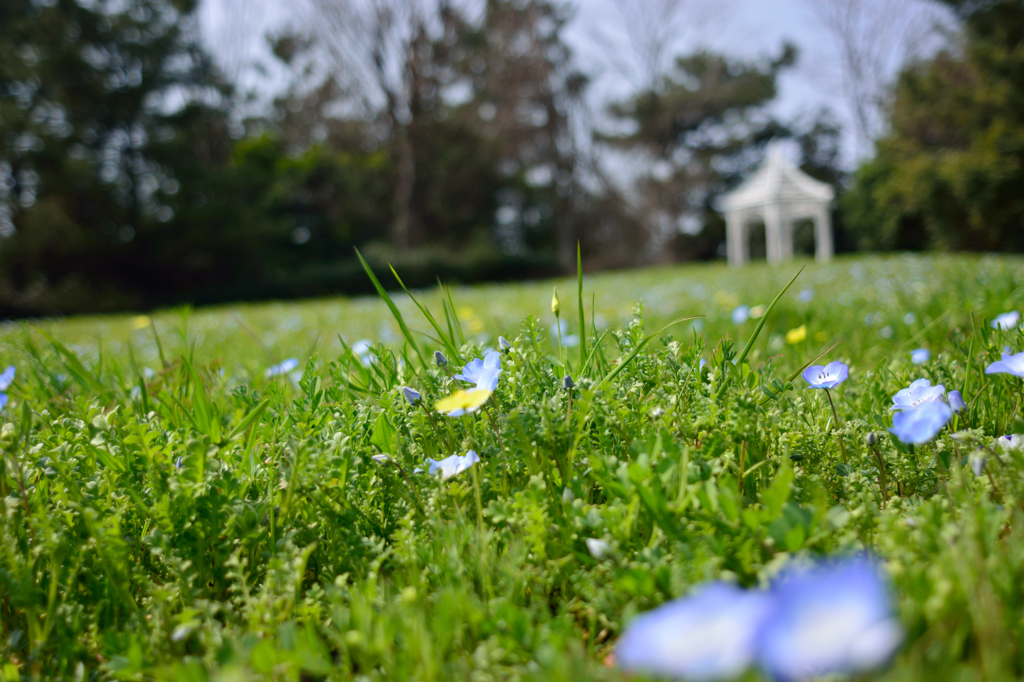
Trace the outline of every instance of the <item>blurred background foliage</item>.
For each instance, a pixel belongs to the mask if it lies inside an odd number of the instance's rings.
[[[756,168],[771,140],[791,139],[803,169],[840,190],[835,219],[838,249],[1023,250],[1024,162],[1024,6],[1015,1],[944,1],[960,22],[941,50],[907,65],[890,89],[885,132],[877,140],[877,151],[850,177],[840,161],[840,126],[830,111],[807,112],[787,120],[775,112],[779,75],[800,59],[792,44],[754,61],[703,50],[672,56],[671,67],[651,74],[633,93],[599,112],[613,125],[597,126],[585,96],[591,80],[563,37],[574,8],[556,0],[485,0],[474,13],[445,0],[352,2],[312,0],[309,30],[285,30],[271,37],[276,66],[288,74],[288,85],[267,106],[258,106],[204,50],[197,21],[198,0],[8,0],[0,5],[0,315],[13,317],[362,292],[368,287],[352,251],[358,246],[376,267],[392,262],[410,285],[545,276],[574,268],[577,241],[589,268],[610,268],[720,257],[725,230],[715,200]],[[625,183],[596,158],[601,153],[644,169]]]

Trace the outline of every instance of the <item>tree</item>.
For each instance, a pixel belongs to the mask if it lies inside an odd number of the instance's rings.
[[[224,276],[215,251],[217,215],[224,207],[216,198],[217,181],[208,171],[228,159],[230,147],[220,103],[225,93],[200,46],[194,20],[195,0],[149,0],[83,3],[72,0],[11,0],[0,5],[0,153],[0,233],[6,238],[0,254],[4,297],[8,312],[47,311],[59,305],[66,310],[140,305],[183,284]]]
[[[777,74],[794,63],[797,52],[787,44],[776,58],[755,62],[736,60],[705,51],[677,58],[673,69],[654,87],[642,90],[625,101],[610,106],[611,116],[632,126],[632,133],[603,137],[608,143],[649,159],[648,172],[642,173],[635,186],[636,204],[653,232],[653,245],[658,249],[678,232],[697,234],[713,212],[714,197],[734,184],[760,161],[760,150],[770,139],[788,134],[788,130],[765,111],[765,106],[775,98]]]
[[[877,157],[857,171],[855,185],[846,202],[847,211],[863,245],[879,248],[933,248],[967,250],[1024,250],[1024,199],[1019,189],[1024,185],[1024,6],[1017,0],[948,1],[963,23],[963,45],[910,66],[902,73],[895,88],[891,117],[892,132],[879,142]]]

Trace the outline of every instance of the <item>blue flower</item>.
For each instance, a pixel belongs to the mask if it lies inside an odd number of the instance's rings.
[[[823,563],[812,568],[788,573],[772,587],[774,610],[765,621],[757,645],[757,658],[761,666],[778,681],[800,680],[832,674],[845,674],[865,672],[883,665],[895,654],[903,640],[903,630],[893,611],[888,585],[873,562],[863,557]]]
[[[911,352],[911,360],[913,364],[917,365],[925,363],[930,359],[931,355],[929,350],[925,348],[919,348]]]
[[[930,380],[922,378],[915,381],[908,387],[897,392],[893,398],[894,405],[889,410],[913,410],[926,403],[940,401],[945,391],[944,385],[931,386]]]
[[[737,325],[741,325],[749,319],[750,313],[750,308],[746,305],[740,305],[733,310],[731,316],[732,322]]]
[[[747,669],[754,659],[755,645],[766,617],[772,610],[772,599],[763,592],[745,591],[726,583],[712,583],[687,597],[670,602],[640,616],[631,622],[619,641],[616,650],[617,664],[625,670],[643,672],[660,676],[684,678],[691,680],[716,680],[737,677]]]
[[[502,336],[499,336],[498,340],[499,350],[504,353],[506,353],[511,350],[512,347],[510,342]]]
[[[1007,453],[1024,449],[1024,435],[1016,434],[1007,434],[996,439],[996,445],[1003,451]]]
[[[1000,361],[993,362],[985,369],[985,374],[990,374],[1007,373],[1019,377],[1024,377],[1024,352],[1013,355],[1010,355],[1004,352]]]
[[[908,444],[921,444],[932,440],[952,417],[952,411],[944,402],[936,401],[923,404],[915,409],[899,412],[893,416],[893,427],[888,430],[897,436],[901,442]]]
[[[1018,326],[1020,321],[1020,313],[1016,310],[998,315],[991,321],[991,327],[1003,331],[1008,331]]]
[[[421,398],[420,392],[412,388],[406,386],[402,386],[401,389],[403,395],[407,401],[411,405],[415,405]]]
[[[299,363],[298,359],[294,358],[289,358],[278,364],[267,368],[265,372],[265,377],[270,378],[287,374],[296,369]]]
[[[453,378],[476,384],[476,388],[492,391],[496,389],[498,378],[501,372],[500,359],[500,352],[492,350],[485,354],[484,359],[474,359],[468,363],[460,374],[456,374]]]
[[[957,390],[952,390],[947,395],[948,402],[951,409],[954,414],[959,414],[964,410],[966,406],[961,393]]]
[[[474,464],[480,461],[479,457],[475,451],[469,450],[466,455],[452,455],[441,460],[427,459],[427,463],[429,464],[428,473],[432,475],[440,473],[442,480],[446,480],[468,469]]]
[[[808,288],[803,290],[799,293],[797,297],[800,302],[806,303],[810,302],[814,298],[814,294],[813,290]]]
[[[16,370],[14,366],[8,366],[0,375],[0,409],[3,409],[6,405],[9,399],[9,397],[6,392],[14,380]]]
[[[446,357],[439,350],[435,350],[433,356],[435,363],[438,367],[442,367],[447,365],[448,361]]]
[[[832,388],[846,380],[848,377],[848,366],[839,361],[834,361],[825,366],[817,365],[809,367],[803,372],[802,376],[809,384],[811,388],[817,389],[822,388],[827,389]]]

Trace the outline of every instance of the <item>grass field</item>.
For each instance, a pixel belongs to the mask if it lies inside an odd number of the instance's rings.
[[[1024,259],[1014,257],[896,256],[847,258],[806,268],[772,307],[802,263],[736,269],[707,265],[600,274],[556,281],[465,287],[392,295],[397,316],[381,298],[339,299],[10,323],[0,328],[0,366],[15,367],[0,421],[0,679],[636,680],[660,673],[697,679],[809,679],[820,676],[897,680],[1011,680],[1024,676],[1024,443],[999,437],[1023,432],[1021,374],[985,372],[1004,354],[1024,351],[1017,323],[992,327],[995,316],[1024,308]],[[799,372],[812,362],[848,365],[848,380],[814,391]],[[944,388],[922,404],[891,411],[896,393],[922,377]],[[492,348],[502,370],[467,383],[451,376]],[[869,595],[830,570],[859,561],[880,587]],[[642,618],[638,616],[679,598],[677,615]],[[816,570],[836,586],[811,589]],[[561,344],[551,301],[558,291]],[[728,596],[708,602],[708,582]]]

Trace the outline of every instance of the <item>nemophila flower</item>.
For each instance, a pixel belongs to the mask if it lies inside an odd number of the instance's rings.
[[[996,444],[1002,451],[1006,452],[1021,451],[1024,447],[1024,435],[1016,434],[1007,434],[996,439]]]
[[[965,409],[966,405],[961,394],[958,390],[953,390],[948,393],[947,398],[950,408],[954,414],[960,414]]]
[[[706,364],[706,360],[702,357],[699,362],[699,370],[703,370]]]
[[[504,338],[503,336],[499,336],[498,340],[499,348],[501,352],[507,353],[512,347],[509,341]]]
[[[787,343],[793,345],[801,342],[806,339],[807,333],[806,325],[802,325],[786,332],[785,339]]]
[[[608,543],[602,540],[593,538],[587,538],[585,542],[588,551],[594,559],[600,560],[607,555],[611,548]]]
[[[501,370],[500,361],[500,352],[492,350],[486,353],[483,359],[474,359],[468,363],[460,374],[455,374],[454,378],[476,384],[477,389],[495,390]]]
[[[903,411],[915,409],[926,403],[935,402],[940,402],[945,390],[943,384],[931,386],[930,380],[922,378],[912,382],[908,388],[902,389],[895,394],[893,398],[894,405],[889,409]]]
[[[575,383],[571,375],[568,374],[563,377],[562,384],[562,388],[565,390],[570,390],[575,387]]]
[[[931,355],[929,350],[925,348],[919,348],[911,351],[911,360],[913,364],[917,365],[925,363],[930,359]]]
[[[743,324],[749,319],[750,313],[750,308],[746,305],[739,305],[731,312],[731,319],[734,324],[739,325]]]
[[[1008,331],[1018,326],[1020,322],[1020,313],[1016,310],[998,315],[991,321],[991,327],[1003,331]]]
[[[435,363],[438,367],[442,367],[447,365],[448,361],[446,357],[439,350],[435,350],[433,356]]]
[[[914,324],[917,320],[916,316],[913,312],[909,312],[904,315],[903,320],[905,324],[909,326]]]
[[[772,611],[772,599],[763,592],[746,591],[726,583],[712,583],[689,596],[665,604],[638,617],[629,624],[616,646],[616,662],[624,670],[648,673],[653,675],[691,680],[718,680],[736,678],[753,663],[756,643],[766,616]]]
[[[814,294],[813,290],[808,288],[801,291],[797,296],[798,300],[801,302],[806,303],[810,302],[814,298]]]
[[[420,392],[410,387],[402,386],[401,390],[405,398],[410,405],[415,405],[421,398]]]
[[[16,370],[14,366],[8,366],[0,375],[0,410],[7,404],[9,397],[6,392],[14,380]]]
[[[460,390],[450,396],[437,401],[435,405],[435,410],[450,417],[457,417],[477,411],[488,399],[493,394],[491,390],[480,388],[468,390]]]
[[[898,412],[893,416],[893,427],[888,430],[897,436],[902,443],[918,445],[932,440],[952,417],[952,411],[943,401],[927,402],[914,409]]]
[[[379,464],[388,464],[391,460],[390,456],[386,454],[378,454],[372,456],[371,459],[375,462]]]
[[[441,460],[427,459],[429,465],[428,472],[431,476],[440,473],[442,480],[446,480],[468,469],[474,464],[480,461],[479,457],[475,451],[469,450],[466,455],[452,455]]]
[[[774,610],[765,621],[757,643],[757,659],[762,668],[778,681],[804,680],[832,674],[854,674],[868,671],[884,665],[895,654],[903,640],[903,628],[894,614],[888,584],[872,561],[863,558],[834,561],[784,575],[772,588]]]
[[[992,362],[985,370],[985,374],[992,374],[1007,373],[1019,377],[1024,377],[1024,352],[1013,355],[1003,352],[1000,361]]]
[[[294,370],[299,364],[299,360],[295,358],[288,358],[282,362],[266,369],[265,373],[265,377],[270,378],[287,374]]]
[[[846,380],[848,377],[848,366],[839,361],[834,361],[825,366],[817,365],[809,367],[803,372],[802,376],[809,384],[811,388],[822,389],[827,389],[832,388]]]

